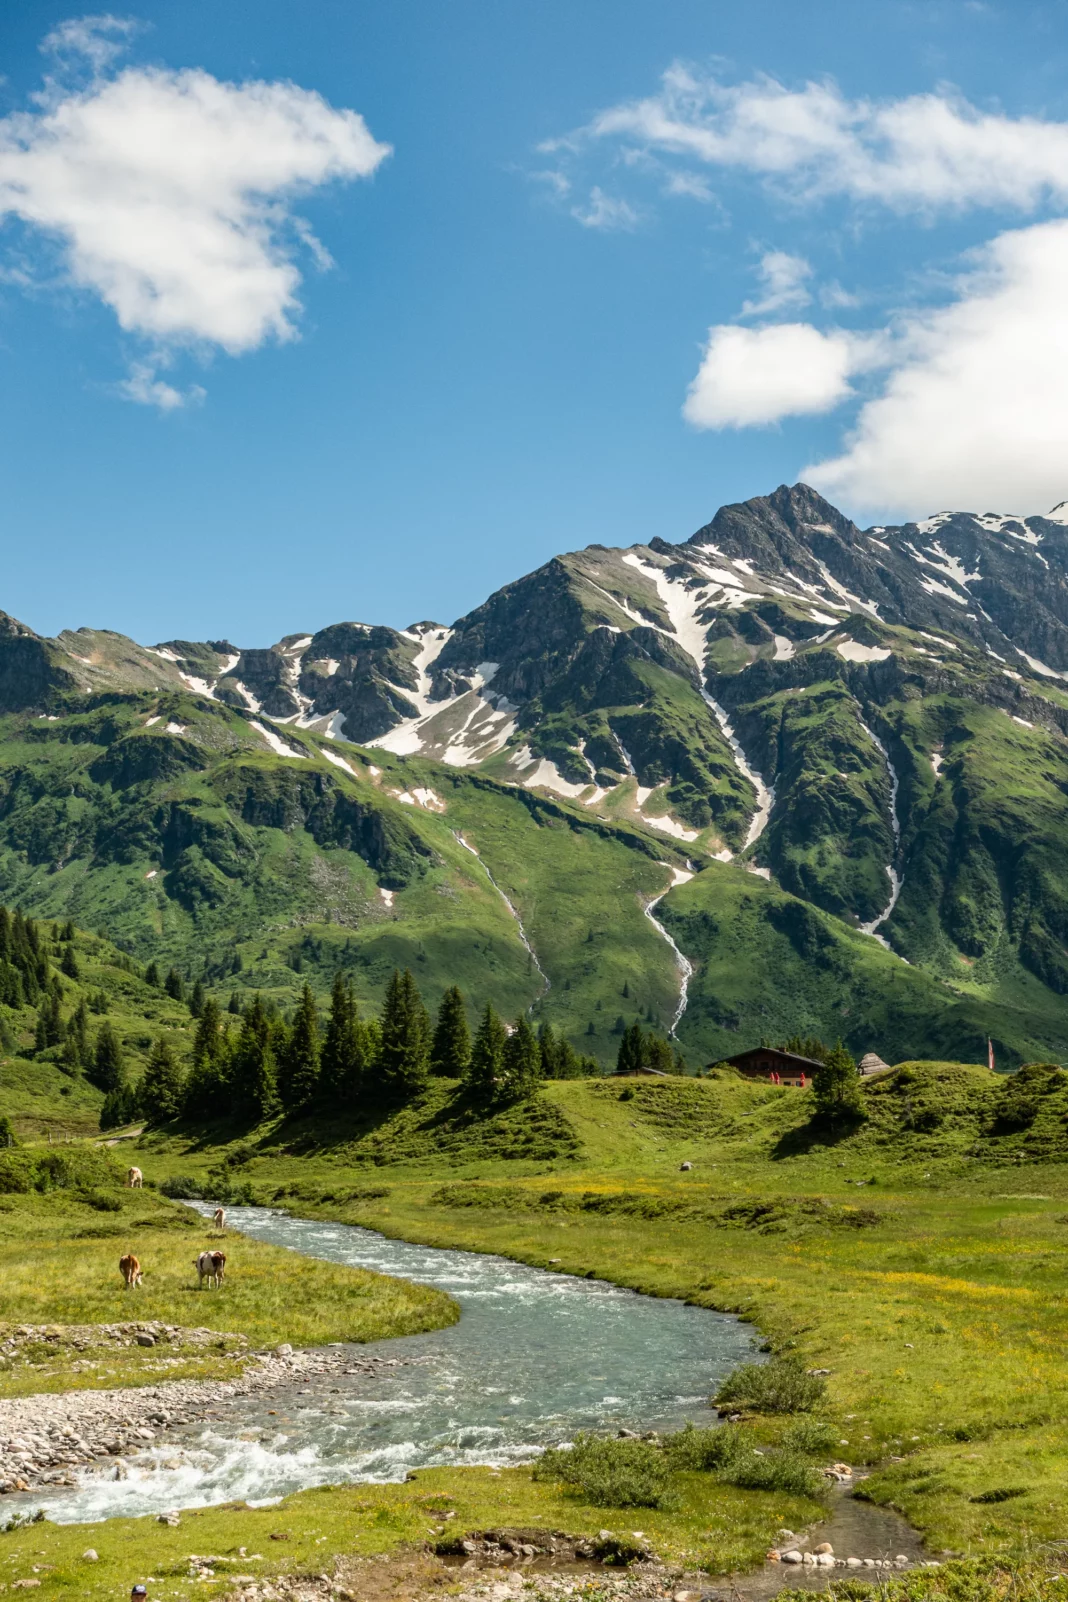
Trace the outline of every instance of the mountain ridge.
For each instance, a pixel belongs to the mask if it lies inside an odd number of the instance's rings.
[[[605,864],[618,847],[664,863],[673,881],[654,918],[641,915],[665,891],[651,880],[635,910],[662,939],[654,1013],[668,1023],[680,971],[667,934],[696,969],[683,1031],[704,1015],[704,1041],[750,1026],[738,996],[703,995],[708,972],[726,972],[706,936],[720,902],[734,908],[737,883],[768,912],[754,938],[764,961],[771,940],[854,973],[865,940],[945,989],[950,1014],[960,998],[1045,1019],[1027,1039],[1068,1042],[1068,877],[1063,870],[1068,754],[1068,510],[1024,519],[960,512],[863,531],[805,484],[725,507],[684,542],[566,552],[499,590],[450,626],[424,620],[405,629],[345,621],[257,648],[176,639],[147,648],[108,630],[65,631],[53,641],[0,614],[0,890],[40,908],[77,861],[83,897],[115,869],[108,831],[130,813],[122,850],[159,863],[161,933],[184,917],[195,927],[259,928],[270,904],[301,902],[298,840],[314,853],[347,853],[377,875],[377,892],[414,904],[416,883],[474,842],[460,813],[470,804],[519,828],[509,793],[538,827],[602,839]],[[280,899],[262,879],[268,830],[288,836],[290,891]],[[531,889],[484,859],[514,913]],[[423,909],[408,934],[441,922]],[[546,878],[538,895],[567,900]],[[127,888],[115,904],[134,922]],[[919,1009],[935,1016],[935,992]]]

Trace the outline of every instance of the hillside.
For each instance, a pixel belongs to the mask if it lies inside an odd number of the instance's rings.
[[[1068,1052],[1068,894],[1062,846],[1068,773],[1068,529],[1060,508],[1047,518],[953,515],[862,531],[802,484],[723,510],[686,542],[565,554],[498,592],[450,627],[424,621],[404,630],[346,622],[254,649],[176,639],[148,649],[106,630],[77,629],[48,641],[10,618],[0,618],[0,901],[107,936],[141,965],[153,959],[218,992],[261,990],[291,1005],[305,977],[324,998],[338,967],[351,975],[360,1000],[375,1006],[394,966],[411,966],[430,1005],[458,982],[475,1010],[489,1000],[508,1018],[529,1008],[605,1064],[614,1059],[619,1015],[676,1030],[693,1067],[768,1035],[812,1031],[885,1056],[983,1057],[989,1035],[1003,1064]]]

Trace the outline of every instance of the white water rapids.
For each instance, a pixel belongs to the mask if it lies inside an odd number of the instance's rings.
[[[261,1506],[295,1491],[321,1485],[400,1481],[420,1466],[512,1465],[534,1459],[543,1447],[570,1440],[578,1429],[675,1429],[690,1419],[705,1426],[716,1421],[707,1399],[730,1368],[755,1356],[755,1332],[736,1318],[666,1298],[645,1297],[605,1283],[542,1270],[493,1256],[413,1245],[345,1224],[303,1220],[263,1208],[233,1208],[227,1279],[213,1306],[225,1311],[226,1284],[241,1276],[242,1235],[263,1239],[310,1257],[371,1269],[439,1287],[459,1300],[463,1316],[449,1328],[351,1350],[416,1361],[373,1376],[333,1373],[298,1377],[270,1391],[221,1401],[212,1418],[166,1431],[118,1469],[113,1459],[79,1472],[77,1488],[45,1488],[4,1498],[12,1513],[44,1508],[49,1519],[66,1524],[246,1500]],[[193,1207],[209,1217],[210,1202]]]

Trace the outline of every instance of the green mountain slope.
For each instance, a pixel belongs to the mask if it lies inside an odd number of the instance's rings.
[[[424,621],[404,630],[344,622],[259,649],[177,639],[149,649],[106,630],[76,629],[49,641],[0,615],[0,900],[101,933],[143,964],[154,958],[219,991],[261,989],[288,1006],[306,977],[323,996],[340,968],[372,1007],[394,966],[411,966],[431,1007],[450,983],[512,1018],[528,1009],[606,1064],[614,1058],[622,1022],[672,1025],[693,1065],[772,1034],[811,1030],[887,1056],[980,1055],[990,1034],[1008,1063],[1068,1047],[1068,883],[1063,866],[1068,786],[1068,524],[961,514],[863,532],[803,485],[722,510],[687,542],[569,553],[505,587],[450,627]]]

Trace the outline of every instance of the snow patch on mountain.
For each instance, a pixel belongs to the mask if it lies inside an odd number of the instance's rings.
[[[1068,675],[1053,669],[1046,664],[1017,647],[1017,654],[1024,659],[1035,673],[1041,676],[1059,679],[1065,679]]]
[[[861,718],[860,723],[862,728],[882,755],[887,768],[891,786],[890,805],[890,817],[894,842],[893,855],[896,860],[900,849],[901,829],[898,811],[899,777],[890,757],[888,749],[870,727]],[[892,949],[884,937],[878,934],[879,929],[891,915],[897,903],[904,883],[893,860],[887,865],[886,870],[890,883],[890,897],[882,913],[868,923],[860,925],[861,932],[873,936],[888,949]]]
[[[351,776],[358,777],[356,771],[346,760],[336,753],[324,746],[320,748],[321,755],[328,761]]]
[[[835,650],[843,659],[854,662],[872,662],[885,660],[892,654],[888,648],[869,647],[852,640],[845,640],[835,645]]]
[[[265,725],[254,720],[250,720],[249,726],[263,737],[266,742],[277,755],[292,759],[307,759],[308,753],[301,749],[297,749],[281,739],[276,732]]]

